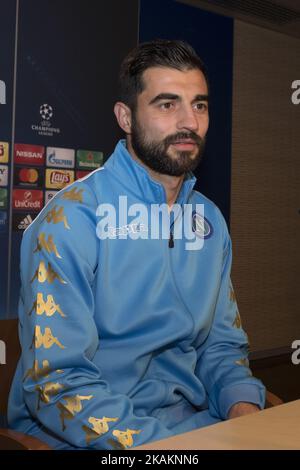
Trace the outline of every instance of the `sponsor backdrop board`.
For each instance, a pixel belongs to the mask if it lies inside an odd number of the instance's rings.
[[[0,0],[0,12],[5,13],[1,15],[0,40],[0,139],[0,319],[7,317],[7,305],[8,275],[9,222],[10,178],[12,129],[13,95],[15,30],[16,18],[16,2],[12,0]]]
[[[211,111],[212,124],[209,135],[205,158],[200,171],[200,188],[220,206],[228,221],[229,215],[232,53],[232,20],[168,0],[140,1],[140,10],[138,0],[115,0],[105,2],[77,0],[20,0],[18,13],[18,46],[16,71],[17,77],[15,119],[15,141],[11,140],[11,112],[5,116],[6,128],[0,138],[0,142],[8,143],[14,162],[13,175],[10,170],[7,148],[0,145],[0,236],[8,228],[11,239],[11,256],[8,270],[5,258],[8,249],[7,244],[1,247],[1,264],[4,275],[8,273],[10,287],[9,306],[0,310],[0,317],[16,317],[19,288],[19,248],[23,232],[57,191],[100,166],[112,151],[116,142],[122,135],[116,123],[113,113],[113,105],[117,97],[117,79],[120,62],[125,55],[137,42],[159,37],[187,38],[203,58],[209,68],[212,94]],[[4,67],[6,74],[10,67],[12,73],[3,80],[8,82],[6,100],[12,102],[13,64],[13,47]],[[14,33],[14,2],[0,0],[0,6],[10,3],[12,32]],[[3,42],[13,44],[13,34]],[[7,290],[5,277],[1,284]]]
[[[113,116],[113,104],[117,97],[117,79],[120,63],[125,54],[136,45],[138,36],[138,0],[112,0],[106,3],[95,0],[20,0],[17,13],[15,0],[0,0],[0,11],[11,12],[6,18],[0,29],[1,44],[8,44],[9,48],[1,48],[0,77],[7,85],[6,101],[12,104],[15,20],[16,12],[18,16],[18,44],[16,68],[17,74],[15,125],[15,139],[12,143],[11,130],[12,115],[6,103],[6,115],[2,113],[4,105],[0,106],[1,128],[3,117],[6,126],[0,136],[0,238],[4,234],[7,243],[0,246],[1,264],[0,268],[1,296],[0,318],[16,318],[20,283],[19,276],[19,251],[22,234],[49,200],[62,188],[101,166],[113,149],[116,142],[122,135]],[[7,148],[3,142],[8,144],[13,153],[14,163],[12,176],[10,172]],[[2,294],[7,292],[7,276],[10,283],[10,294],[7,305]],[[11,237],[11,254],[9,267],[7,261],[8,241]],[[7,217],[11,210],[12,217],[9,226]],[[6,74],[2,78],[2,69]]]

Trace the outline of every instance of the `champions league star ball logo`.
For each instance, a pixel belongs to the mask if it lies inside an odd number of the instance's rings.
[[[53,107],[48,104],[42,104],[40,107],[40,114],[43,120],[49,121],[52,118],[53,114]]]
[[[61,133],[61,132],[60,128],[54,127],[51,121],[54,115],[53,107],[50,105],[46,103],[43,104],[39,106],[39,115],[41,116],[42,120],[38,123],[32,123],[31,126],[31,130],[39,135],[43,136],[52,137]]]

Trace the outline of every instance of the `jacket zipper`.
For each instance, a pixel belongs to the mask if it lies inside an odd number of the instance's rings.
[[[174,240],[173,233],[170,227],[170,232],[169,243],[168,241],[169,248],[174,248]]]
[[[168,244],[169,248],[174,248],[174,241],[173,228],[176,221],[178,217],[177,215],[177,218],[172,222],[170,226],[169,239]],[[183,211],[182,212],[184,212],[184,206],[182,203],[181,206],[183,209]],[[183,217],[183,213],[182,213],[182,217]]]

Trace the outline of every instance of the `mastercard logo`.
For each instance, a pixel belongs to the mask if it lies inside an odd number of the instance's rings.
[[[37,182],[38,180],[39,175],[37,170],[35,169],[29,168],[31,169],[26,168],[22,168],[19,173],[19,178],[21,182],[26,183],[30,183],[32,184]]]

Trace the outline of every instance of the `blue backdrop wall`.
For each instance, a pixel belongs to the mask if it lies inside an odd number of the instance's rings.
[[[232,86],[233,22],[229,19],[169,0],[112,0],[105,2],[94,0],[22,0],[0,0],[0,12],[5,11],[5,18],[0,29],[0,80],[6,84],[6,104],[0,103],[0,319],[16,317],[20,282],[19,277],[19,247],[23,231],[59,186],[52,185],[52,179],[65,181],[81,176],[83,171],[90,171],[108,157],[121,134],[113,114],[113,105],[117,95],[117,79],[120,62],[130,49],[140,42],[158,37],[184,39],[191,43],[207,65],[210,79],[211,97],[210,114],[211,120],[204,160],[197,171],[198,180],[197,189],[215,201],[229,222],[230,194],[231,111]],[[65,164],[53,168],[50,159],[60,154],[61,149]],[[1,143],[9,145],[8,162],[1,147]],[[14,69],[14,51],[16,32],[18,36],[16,62]],[[17,92],[13,97],[14,84]],[[16,31],[16,17],[19,25]]]
[[[7,105],[0,105],[1,118],[0,141],[8,142],[10,147],[10,161],[14,160],[14,176],[5,189],[10,190],[12,196],[5,211],[0,211],[0,300],[0,318],[12,318],[16,316],[20,282],[19,277],[19,247],[23,231],[34,218],[54,191],[60,189],[60,183],[52,184],[48,179],[72,179],[78,177],[100,165],[111,152],[121,135],[113,114],[113,106],[117,93],[117,80],[120,63],[127,52],[138,43],[138,0],[111,0],[107,2],[91,0],[20,0],[17,13],[15,0],[0,0],[0,12],[5,12],[5,18],[0,29],[0,72],[0,79],[8,84]],[[18,17],[18,43],[16,69],[16,96],[14,101],[12,96],[13,78],[15,23]],[[66,165],[50,165],[48,157],[59,153],[61,148],[68,150],[61,153]],[[11,129],[11,111],[15,108],[15,137],[13,143]],[[1,212],[12,219],[2,227]],[[11,252],[8,244],[11,239]]]
[[[9,219],[10,177],[11,157],[10,153],[12,138],[12,128],[13,94],[15,31],[16,13],[16,2],[9,0],[0,0],[0,12],[5,12],[5,16],[1,14],[0,41],[0,79],[1,83],[0,116],[0,318],[4,317],[7,311],[8,272],[9,272],[8,260],[9,244]]]

